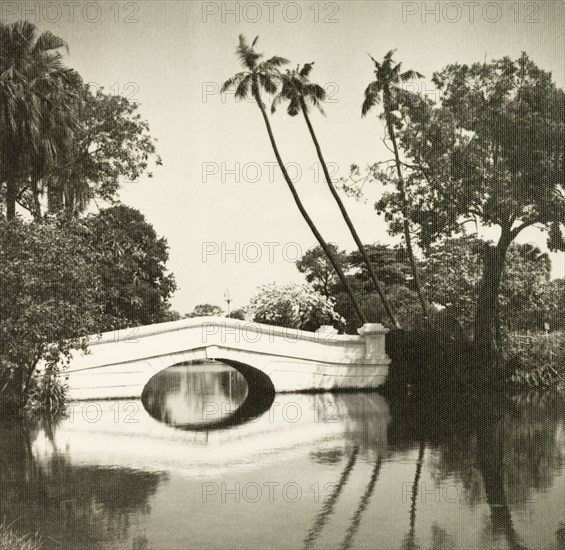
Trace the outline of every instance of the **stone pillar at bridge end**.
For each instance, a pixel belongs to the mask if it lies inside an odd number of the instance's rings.
[[[389,329],[378,323],[365,323],[362,327],[358,329],[358,334],[365,340],[365,359],[373,362],[376,364],[384,363],[388,364],[390,360],[386,352],[385,345],[385,339]]]

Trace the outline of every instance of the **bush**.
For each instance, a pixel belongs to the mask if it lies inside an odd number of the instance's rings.
[[[334,309],[335,301],[331,298],[327,298],[319,292],[310,284],[298,284],[291,283],[284,285],[271,284],[260,287],[258,293],[252,298],[248,310],[248,314],[255,322],[289,328],[313,331],[324,325],[332,325],[339,329],[343,328],[344,320]]]
[[[472,344],[464,339],[457,339],[449,332],[440,330],[436,328],[425,328],[412,330],[393,330],[387,335],[386,344],[386,352],[392,360],[388,377],[384,389],[389,393],[402,393],[415,391],[438,393],[455,390],[469,389],[476,379],[476,372],[474,361]]]
[[[505,347],[508,365],[512,368],[511,380],[513,384],[534,387],[560,387],[565,388],[565,332],[556,332],[548,334],[543,333],[525,334],[512,333],[508,335]]]
[[[35,373],[30,384],[29,395],[24,411],[28,417],[47,415],[51,420],[64,416],[67,412],[67,405],[68,401],[67,394],[68,386],[62,381],[60,377],[51,372]]]

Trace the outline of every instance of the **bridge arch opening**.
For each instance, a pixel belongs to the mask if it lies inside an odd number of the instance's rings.
[[[260,416],[270,408],[274,400],[275,390],[270,378],[257,368],[231,359],[219,358],[213,360],[181,362],[173,365],[154,375],[144,387],[141,398],[143,404],[148,413],[157,420],[168,424],[178,429],[189,431],[206,431],[224,429],[248,422]],[[217,385],[222,380],[209,374],[218,371],[218,366],[226,367],[222,375],[229,374],[230,405],[226,402],[225,395],[217,392]],[[192,368],[196,367],[205,379],[203,383],[192,377],[192,383],[186,379],[185,374]],[[175,415],[175,408],[192,407],[192,415]],[[232,386],[234,391],[235,408],[231,402]]]

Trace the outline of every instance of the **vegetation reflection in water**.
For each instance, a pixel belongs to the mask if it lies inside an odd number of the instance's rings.
[[[20,532],[41,533],[45,548],[94,549],[279,548],[281,539],[286,548],[466,550],[470,549],[559,550],[565,548],[565,533],[563,468],[565,459],[565,408],[562,396],[547,394],[498,395],[474,400],[454,399],[452,403],[386,398],[377,393],[277,395],[268,412],[225,430],[183,431],[149,416],[139,401],[75,404],[73,415],[58,425],[10,423],[0,425],[0,514]],[[163,397],[160,402],[173,423],[190,424],[197,416],[205,399],[217,398],[220,403],[229,395],[224,374],[218,370],[212,383],[209,377],[196,376],[201,399],[188,406],[181,396],[194,396],[185,384],[194,379],[176,368],[158,380]],[[231,397],[234,405],[245,402],[245,388],[234,374]]]

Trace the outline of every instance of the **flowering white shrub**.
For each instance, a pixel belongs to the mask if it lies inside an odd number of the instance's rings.
[[[335,302],[314,289],[312,285],[291,283],[283,285],[271,284],[260,287],[256,295],[252,298],[248,310],[248,314],[254,322],[313,331],[324,325],[332,325],[336,328],[342,328],[345,322],[343,318],[334,309]]]

